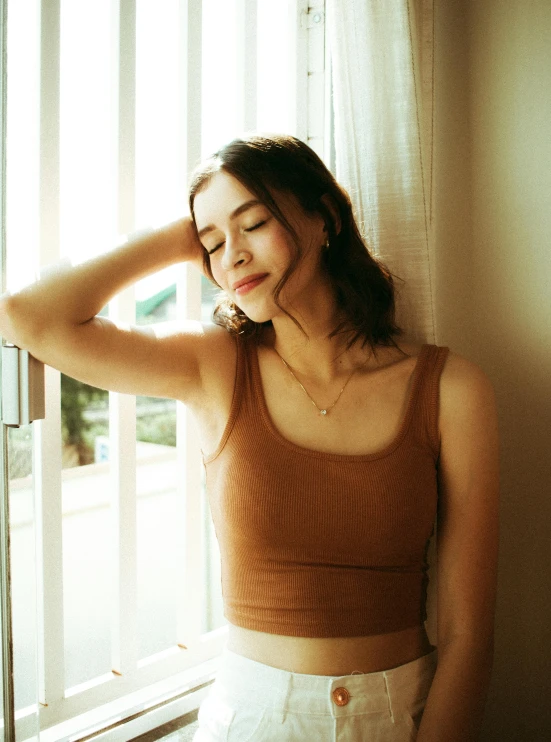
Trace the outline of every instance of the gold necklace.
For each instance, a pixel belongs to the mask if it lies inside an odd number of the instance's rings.
[[[319,407],[296,376],[292,369],[275,348],[272,348],[280,358],[285,366],[290,372],[319,412],[321,416],[326,416],[329,411],[336,405],[346,387],[354,374],[365,366],[368,359],[360,366],[358,368],[354,369],[341,389],[335,401],[330,406],[323,409]]]

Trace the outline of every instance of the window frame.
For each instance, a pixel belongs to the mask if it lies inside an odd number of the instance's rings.
[[[82,687],[66,690],[64,677],[61,426],[59,371],[46,367],[46,420],[34,423],[34,471],[36,532],[38,627],[38,703],[41,742],[70,741],[104,729],[103,740],[130,739],[197,708],[214,679],[227,636],[227,626],[201,635],[201,600],[181,601],[178,646],[147,662],[137,662],[135,605],[136,497],[135,397],[110,393],[110,449],[113,458],[112,477],[114,482],[113,527],[119,535],[113,552],[117,566],[113,587],[119,601],[113,613],[112,654],[113,672]],[[36,0],[40,2],[40,74],[39,263],[41,267],[59,258],[60,228],[60,136],[59,113],[60,91],[60,22],[61,0]],[[333,159],[330,66],[327,50],[324,0],[290,0],[294,22],[291,34],[296,54],[294,100],[296,135],[305,141],[334,169]],[[135,195],[127,185],[135,180],[135,36],[136,0],[112,0],[117,19],[118,68],[115,72],[124,96],[118,95],[117,146],[117,221],[119,233],[131,232],[135,221]],[[187,508],[183,514],[186,525],[182,595],[202,596],[202,565],[197,563],[201,534],[195,525],[201,517],[201,459],[197,441],[188,432],[191,426],[190,413],[177,402],[178,464],[187,474],[178,498]],[[182,119],[183,176],[186,180],[195,162],[199,159],[201,144],[201,85],[197,83],[196,67],[201,64],[201,0],[180,0],[181,35],[188,40],[181,58],[181,110],[191,112]],[[201,319],[200,275],[182,265],[177,277],[177,310],[181,318]],[[109,315],[122,321],[135,321],[135,294],[132,286],[110,302]],[[245,51],[240,60],[243,72],[242,111],[246,129],[254,120],[255,96],[245,94],[254,73],[248,66],[250,60]],[[252,51],[256,39],[244,23],[246,17],[256,17],[256,0],[234,0],[238,17],[243,20],[243,48]],[[35,736],[36,711],[34,707],[16,713],[17,735],[23,739]]]

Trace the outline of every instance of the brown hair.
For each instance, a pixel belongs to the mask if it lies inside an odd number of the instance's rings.
[[[315,152],[301,141],[291,135],[266,135],[252,134],[232,141],[198,166],[192,175],[189,194],[190,213],[195,221],[194,198],[220,169],[234,177],[250,191],[292,235],[296,249],[288,268],[274,290],[274,302],[302,329],[298,321],[277,303],[283,287],[299,262],[301,253],[296,232],[282,213],[273,194],[279,192],[293,195],[306,213],[319,213],[324,219],[328,230],[329,248],[322,252],[322,265],[330,278],[338,306],[345,319],[330,333],[329,338],[341,333],[349,335],[348,347],[361,338],[375,350],[376,344],[397,346],[393,338],[404,333],[395,323],[394,277],[382,262],[373,257],[361,236],[353,214],[350,198]],[[232,333],[259,338],[266,323],[255,323],[224,293],[217,300],[213,315],[214,322]],[[326,194],[339,213],[341,227],[338,233],[329,207],[321,200]],[[203,257],[205,271],[216,285],[210,267],[209,255],[205,249]]]

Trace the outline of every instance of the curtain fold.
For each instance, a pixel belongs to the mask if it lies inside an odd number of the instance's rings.
[[[433,0],[327,0],[327,23],[332,62],[335,128],[336,177],[350,193],[360,228],[372,250],[400,280],[396,280],[398,324],[405,330],[407,339],[434,343],[435,332],[430,259],[432,208],[433,91]]]
[[[397,281],[397,322],[406,331],[405,340],[435,343],[435,329],[430,258],[432,210],[434,8],[432,0],[326,0],[327,24],[332,62],[335,123],[336,177],[350,193],[360,228],[371,249],[403,282]],[[427,551],[429,574],[426,629],[432,645],[437,645],[437,523]]]

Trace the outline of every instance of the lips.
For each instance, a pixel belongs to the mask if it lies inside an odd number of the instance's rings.
[[[262,273],[260,274],[254,274],[246,277],[235,283],[232,287],[236,294],[242,295],[249,292],[261,283],[268,275],[267,273]]]

